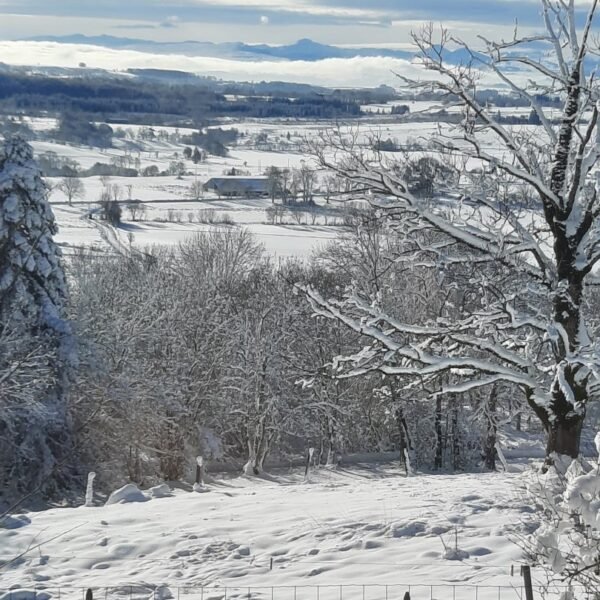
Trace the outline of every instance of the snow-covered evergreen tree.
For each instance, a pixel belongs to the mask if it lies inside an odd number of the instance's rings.
[[[60,251],[53,239],[57,229],[47,197],[47,190],[30,146],[19,137],[6,140],[0,152],[0,426],[2,441],[0,445],[0,494],[34,489],[56,480],[59,475],[57,467],[70,440],[66,404],[66,396],[69,368],[74,364],[75,356],[70,327],[64,316],[66,289],[65,276],[60,259]]]

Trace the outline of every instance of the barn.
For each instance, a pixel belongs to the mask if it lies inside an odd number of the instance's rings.
[[[268,177],[264,176],[251,177],[249,176],[224,176],[222,177],[215,177],[208,180],[204,185],[204,189],[215,193],[220,197],[247,197],[268,196]]]

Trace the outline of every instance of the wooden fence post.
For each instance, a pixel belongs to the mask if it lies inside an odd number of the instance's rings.
[[[523,577],[525,593],[526,600],[533,600],[533,592],[531,576],[531,568],[527,565],[523,565],[521,568],[521,573]]]

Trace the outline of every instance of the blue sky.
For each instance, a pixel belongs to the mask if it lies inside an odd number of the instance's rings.
[[[276,43],[288,43],[307,36],[323,43],[372,45],[381,44],[407,44],[411,30],[428,21],[443,22],[470,42],[480,33],[488,35],[510,35],[515,19],[526,30],[537,28],[540,22],[538,0],[0,0],[0,39],[14,39],[37,35],[83,33],[90,35],[106,34],[166,41],[196,40],[203,41],[234,41]],[[576,0],[576,4],[583,12],[590,0]]]

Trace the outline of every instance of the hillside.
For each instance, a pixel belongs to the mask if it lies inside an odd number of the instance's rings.
[[[91,508],[59,508],[23,515],[12,522],[16,529],[0,529],[2,558],[23,552],[24,556],[13,563],[4,574],[2,587],[44,590],[44,597],[77,597],[74,588],[111,588],[111,597],[146,596],[158,586],[158,597],[206,597],[299,598],[360,598],[401,598],[411,585],[411,599],[452,597],[454,585],[457,600],[474,598],[476,590],[481,600],[516,598],[521,584],[518,569],[511,578],[511,566],[521,561],[521,551],[511,540],[510,531],[525,530],[532,511],[519,490],[519,473],[402,476],[396,465],[314,471],[306,482],[301,472],[291,471],[256,479],[241,477],[212,481],[204,494],[176,489],[171,497],[103,507],[100,500]],[[429,586],[443,586],[432,592]]]

